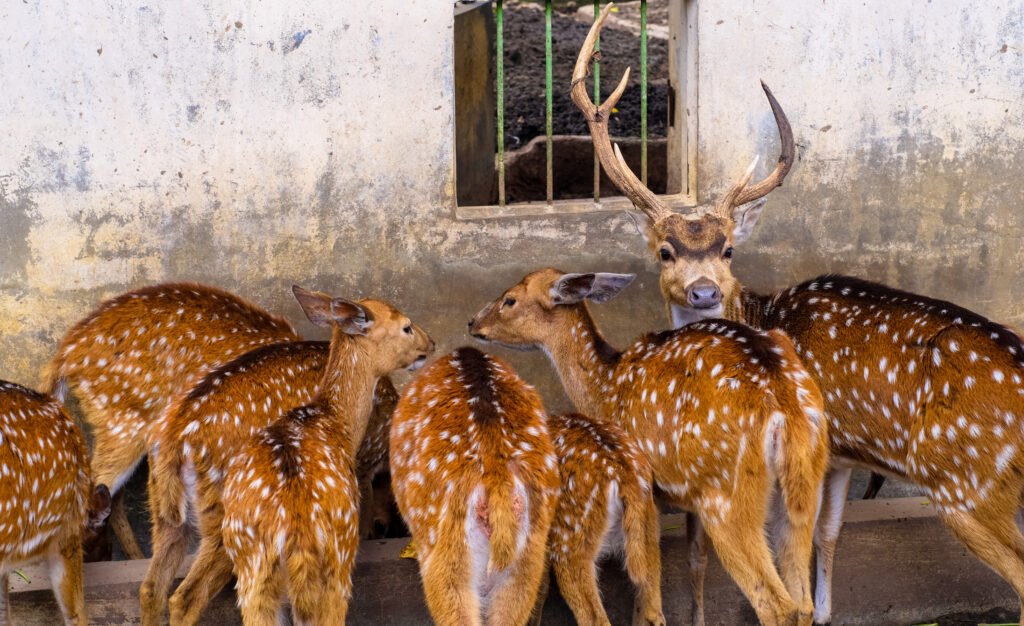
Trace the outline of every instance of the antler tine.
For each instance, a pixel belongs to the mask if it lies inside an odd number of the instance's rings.
[[[756,155],[743,174],[732,186],[727,193],[716,202],[715,211],[722,214],[729,215],[734,207],[739,206],[746,202],[737,202],[738,198],[748,184],[759,161],[760,157]]]
[[[630,76],[628,68],[616,88],[603,104],[596,106],[591,100],[587,92],[585,81],[594,52],[594,46],[601,29],[614,4],[609,2],[594,22],[583,44],[574,69],[572,81],[572,100],[585,116],[592,138],[593,145],[605,172],[615,185],[638,209],[644,213],[652,224],[671,213],[670,209],[640,181],[613,148],[608,132],[608,117],[625,90]]]
[[[767,85],[761,80],[761,84],[772,110],[779,132],[781,144],[781,149],[778,162],[771,174],[757,184],[742,190],[734,200],[733,207],[748,203],[764,196],[777,187],[781,186],[795,159],[795,142],[790,124],[781,106]]]

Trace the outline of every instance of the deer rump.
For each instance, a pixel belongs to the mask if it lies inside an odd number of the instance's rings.
[[[485,471],[482,481],[471,491],[467,504],[465,523],[466,542],[469,550],[471,578],[475,591],[486,609],[489,597],[509,579],[511,570],[526,546],[530,527],[530,495],[527,488],[509,466],[502,471]]]

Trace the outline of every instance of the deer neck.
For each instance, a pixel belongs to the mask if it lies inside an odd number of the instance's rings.
[[[753,327],[763,329],[767,321],[770,300],[770,296],[763,296],[740,285],[736,292],[736,295],[725,303],[723,317],[729,320],[744,323]]]
[[[566,320],[563,332],[558,333],[556,339],[544,345],[544,350],[558,372],[566,392],[579,411],[597,419],[610,419],[606,402],[614,387],[614,376],[621,354],[606,342],[593,320],[584,303],[564,310]]]
[[[365,434],[372,409],[374,392],[379,375],[374,367],[365,342],[335,329],[331,342],[330,352],[315,402],[321,405],[330,417],[334,436],[346,440],[339,442],[353,457]]]

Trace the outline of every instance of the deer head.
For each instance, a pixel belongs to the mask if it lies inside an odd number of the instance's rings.
[[[629,168],[617,147],[612,145],[608,132],[608,117],[626,88],[629,76],[628,68],[618,85],[605,102],[597,106],[590,100],[585,83],[596,40],[612,6],[608,4],[594,23],[577,59],[572,80],[572,100],[584,114],[592,136],[594,148],[608,177],[645,217],[642,229],[649,246],[660,264],[660,285],[664,297],[669,304],[675,326],[710,317],[722,317],[726,305],[738,297],[740,287],[731,270],[733,248],[749,238],[764,205],[764,196],[781,184],[791,167],[795,156],[795,145],[791,128],[783,110],[766,84],[762,83],[780,133],[781,153],[776,168],[763,180],[751,185],[756,158],[746,171],[714,205],[689,215],[676,213],[660,198],[644,185]]]
[[[346,336],[358,340],[362,340],[369,346],[373,346],[374,368],[380,376],[403,367],[413,370],[421,366],[435,347],[434,342],[424,330],[411,322],[409,318],[389,304],[380,300],[366,299],[357,302],[293,286],[293,292],[308,319],[315,325],[333,329],[334,337],[332,341]]]
[[[470,334],[479,340],[499,343],[508,347],[530,349],[554,344],[559,336],[567,332],[566,325],[576,322],[571,310],[587,301],[602,303],[612,299],[633,281],[636,275],[604,273],[564,273],[555,269],[547,268],[532,272],[498,298],[483,308],[468,324]]]

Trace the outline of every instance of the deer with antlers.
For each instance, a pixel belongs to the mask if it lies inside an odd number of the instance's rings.
[[[311,403],[320,387],[328,357],[328,342],[304,341],[273,344],[252,350],[207,374],[188,394],[171,403],[162,427],[153,434],[148,492],[152,517],[153,556],[140,591],[143,624],[160,624],[174,575],[186,554],[192,527],[199,529],[200,543],[196,560],[171,601],[172,624],[198,620],[211,597],[222,588],[231,575],[230,563],[225,557],[221,530],[223,518],[222,496],[228,469],[244,442],[290,409]],[[387,448],[391,416],[398,397],[391,380],[385,375],[378,382],[373,398],[374,406],[355,460],[361,495],[360,535],[366,537],[372,517],[368,511],[373,502],[370,484],[387,463]]]
[[[726,320],[691,325],[679,330],[643,336],[622,353],[607,344],[593,321],[585,301],[603,302],[617,295],[634,276],[596,273],[566,274],[551,268],[533,272],[479,312],[470,323],[469,332],[476,338],[505,345],[543,349],[552,362],[576,407],[600,420],[621,426],[644,454],[656,482],[672,504],[696,513],[706,528],[724,566],[749,599],[763,624],[811,623],[810,556],[819,494],[828,459],[827,430],[820,394],[797,357],[790,341],[782,331],[761,332]],[[764,532],[771,495],[779,490],[783,515],[775,520],[780,530],[777,571]]]
[[[0,625],[9,622],[8,574],[19,565],[41,559],[46,560],[53,590],[67,626],[83,626],[87,624],[83,586],[83,538],[101,527],[110,510],[110,493],[105,485],[94,486],[88,471],[86,442],[76,423],[56,399],[12,383],[0,381]]]
[[[574,69],[573,100],[585,114],[603,169],[646,218],[646,238],[660,265],[660,286],[675,326],[720,315],[764,329],[781,328],[791,337],[810,374],[824,393],[833,459],[816,534],[817,574],[815,622],[830,622],[832,564],[852,468],[861,467],[907,480],[927,490],[943,522],[981,559],[1009,582],[1024,602],[1024,538],[1014,522],[1024,491],[1024,443],[1020,421],[1024,415],[1024,346],[1014,331],[956,305],[850,277],[825,275],[767,296],[743,288],[729,267],[734,247],[749,238],[763,208],[764,196],[782,183],[795,158],[795,142],[786,116],[768,88],[764,87],[780,132],[782,150],[778,163],[766,179],[751,185],[753,166],[707,211],[687,217],[675,212],[640,183],[612,146],[607,131],[607,116],[626,86],[624,81],[599,108],[589,102],[583,82],[606,9],[591,31]]]
[[[295,295],[312,323],[332,329],[330,353],[317,394],[309,404],[292,409],[242,444],[227,471],[223,495],[223,545],[234,566],[240,605],[245,626],[278,624],[282,595],[288,595],[295,624],[344,624],[351,587],[351,574],[358,542],[359,493],[356,484],[356,455],[372,411],[374,390],[379,378],[400,367],[419,368],[434,349],[434,341],[405,315],[384,301],[366,299],[356,302],[295,287]]]
[[[415,541],[426,599],[434,622],[441,625],[505,624],[519,626],[528,622],[545,568],[546,542],[558,491],[559,473],[546,422],[546,414],[538,394],[503,361],[472,348],[461,348],[427,367],[406,389],[394,414],[391,437],[392,480],[398,505]]]

